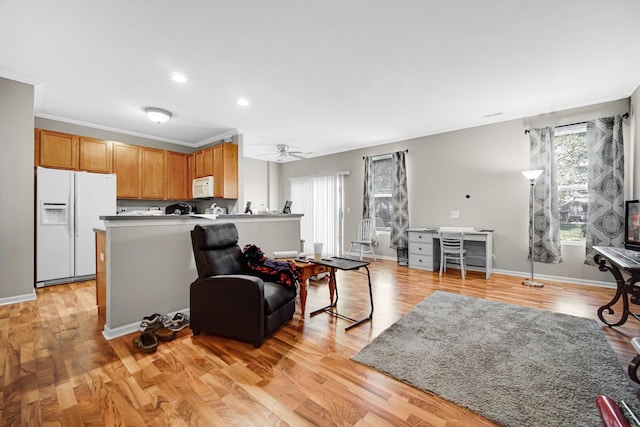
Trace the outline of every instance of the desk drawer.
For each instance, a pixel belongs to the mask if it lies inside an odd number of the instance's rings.
[[[430,244],[432,244],[433,238],[433,232],[409,232],[409,241],[412,242],[422,242]]]
[[[426,270],[433,271],[433,256],[425,256],[421,255],[409,254],[409,268],[413,268]]]
[[[428,242],[423,242],[417,243],[411,242],[409,245],[409,250],[410,254],[413,254],[421,256],[432,256],[433,252],[433,245],[431,242],[427,243]]]

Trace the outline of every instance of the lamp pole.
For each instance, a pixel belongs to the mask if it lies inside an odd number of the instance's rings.
[[[523,175],[529,180],[530,184],[529,229],[529,255],[531,270],[531,275],[530,279],[527,279],[522,282],[523,285],[533,287],[543,287],[544,283],[534,280],[534,261],[533,257],[534,253],[534,235],[535,237],[534,228],[535,224],[534,219],[534,186],[537,179],[543,171],[541,170],[522,171]]]

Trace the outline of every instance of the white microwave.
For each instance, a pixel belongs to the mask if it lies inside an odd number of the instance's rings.
[[[205,176],[207,177],[195,178],[193,181],[192,190],[193,198],[210,198],[214,197],[214,180],[213,176]]]

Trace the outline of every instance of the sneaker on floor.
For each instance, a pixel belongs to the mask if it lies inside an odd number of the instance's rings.
[[[176,313],[170,321],[166,326],[169,329],[173,331],[179,331],[183,329],[190,324],[189,316],[183,313]]]
[[[143,317],[139,330],[142,332],[149,332],[158,329],[163,326],[163,316],[157,313],[151,314],[153,315]]]

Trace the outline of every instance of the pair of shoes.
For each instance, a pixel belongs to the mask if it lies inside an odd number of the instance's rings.
[[[134,346],[139,348],[143,353],[154,353],[157,349],[157,340],[156,336],[152,333],[148,332],[143,332],[139,337],[134,339],[133,342]]]
[[[176,332],[164,326],[154,331],[153,332],[153,333],[159,341],[170,341],[174,339],[176,335]]]
[[[171,320],[164,324],[167,328],[173,331],[179,331],[183,329],[190,324],[189,316],[183,313],[176,313]]]
[[[143,317],[139,330],[142,332],[151,332],[160,328],[163,327],[164,322],[168,319],[166,315],[162,315],[158,313],[155,313],[149,316]]]

